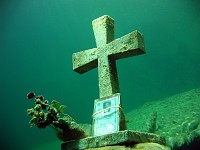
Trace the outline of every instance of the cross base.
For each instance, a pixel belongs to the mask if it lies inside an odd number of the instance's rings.
[[[165,138],[155,134],[149,133],[141,132],[130,130],[123,130],[125,131],[121,131],[104,135],[93,137],[88,137],[83,139],[72,141],[68,141],[62,144],[61,146],[61,150],[81,150],[90,148],[94,148],[106,146],[117,145],[132,145],[138,143],[143,143],[150,142],[157,143],[163,145],[167,144],[166,143]]]

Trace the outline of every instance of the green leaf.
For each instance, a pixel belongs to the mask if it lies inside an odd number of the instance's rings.
[[[54,100],[51,102],[51,106],[57,110],[58,111],[59,111],[60,105],[58,101]]]
[[[60,105],[59,110],[60,113],[64,113],[63,112],[67,106],[63,105]]]

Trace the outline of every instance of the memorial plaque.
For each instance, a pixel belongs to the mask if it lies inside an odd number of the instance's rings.
[[[125,121],[123,112],[121,106],[121,102],[120,93],[117,93],[109,97],[95,100],[94,106],[93,121],[93,136],[97,136],[115,132],[126,129],[125,128]]]

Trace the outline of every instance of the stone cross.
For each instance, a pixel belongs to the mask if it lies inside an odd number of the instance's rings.
[[[73,64],[73,70],[81,74],[82,74],[94,68],[98,67],[99,90],[99,98],[103,98],[120,92],[117,71],[116,64],[116,60],[119,59],[134,56],[140,55],[145,53],[144,42],[143,37],[140,32],[134,31],[120,38],[114,40],[114,20],[110,17],[106,15],[96,19],[92,22],[97,48],[94,48],[78,52],[73,54],[72,58]]]
[[[114,21],[111,17],[107,16],[102,16],[102,17],[95,19],[92,23],[96,42],[97,48],[93,48],[88,50],[81,51],[73,54],[72,58],[73,64],[73,70],[81,74],[86,72],[98,66],[99,88],[99,99],[95,99],[93,118],[93,136],[98,136],[120,131],[126,129],[126,124],[124,114],[122,110],[120,92],[117,71],[116,64],[116,60],[119,59],[137,55],[144,54],[145,52],[143,36],[137,31],[132,32],[120,38],[114,40]]]

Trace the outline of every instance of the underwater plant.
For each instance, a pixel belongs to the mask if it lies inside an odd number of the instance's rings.
[[[83,138],[85,137],[85,133],[75,121],[72,117],[67,114],[64,113],[64,111],[66,107],[65,105],[61,105],[58,101],[54,100],[52,100],[50,104],[48,100],[44,100],[44,97],[41,95],[36,96],[34,92],[29,92],[27,95],[27,99],[33,99],[35,103],[35,105],[33,108],[27,109],[27,111],[28,115],[32,117],[29,123],[32,128],[32,126],[36,126],[40,129],[43,129],[49,126],[54,129],[55,133],[56,133],[57,137],[63,141],[75,140],[78,139]]]

